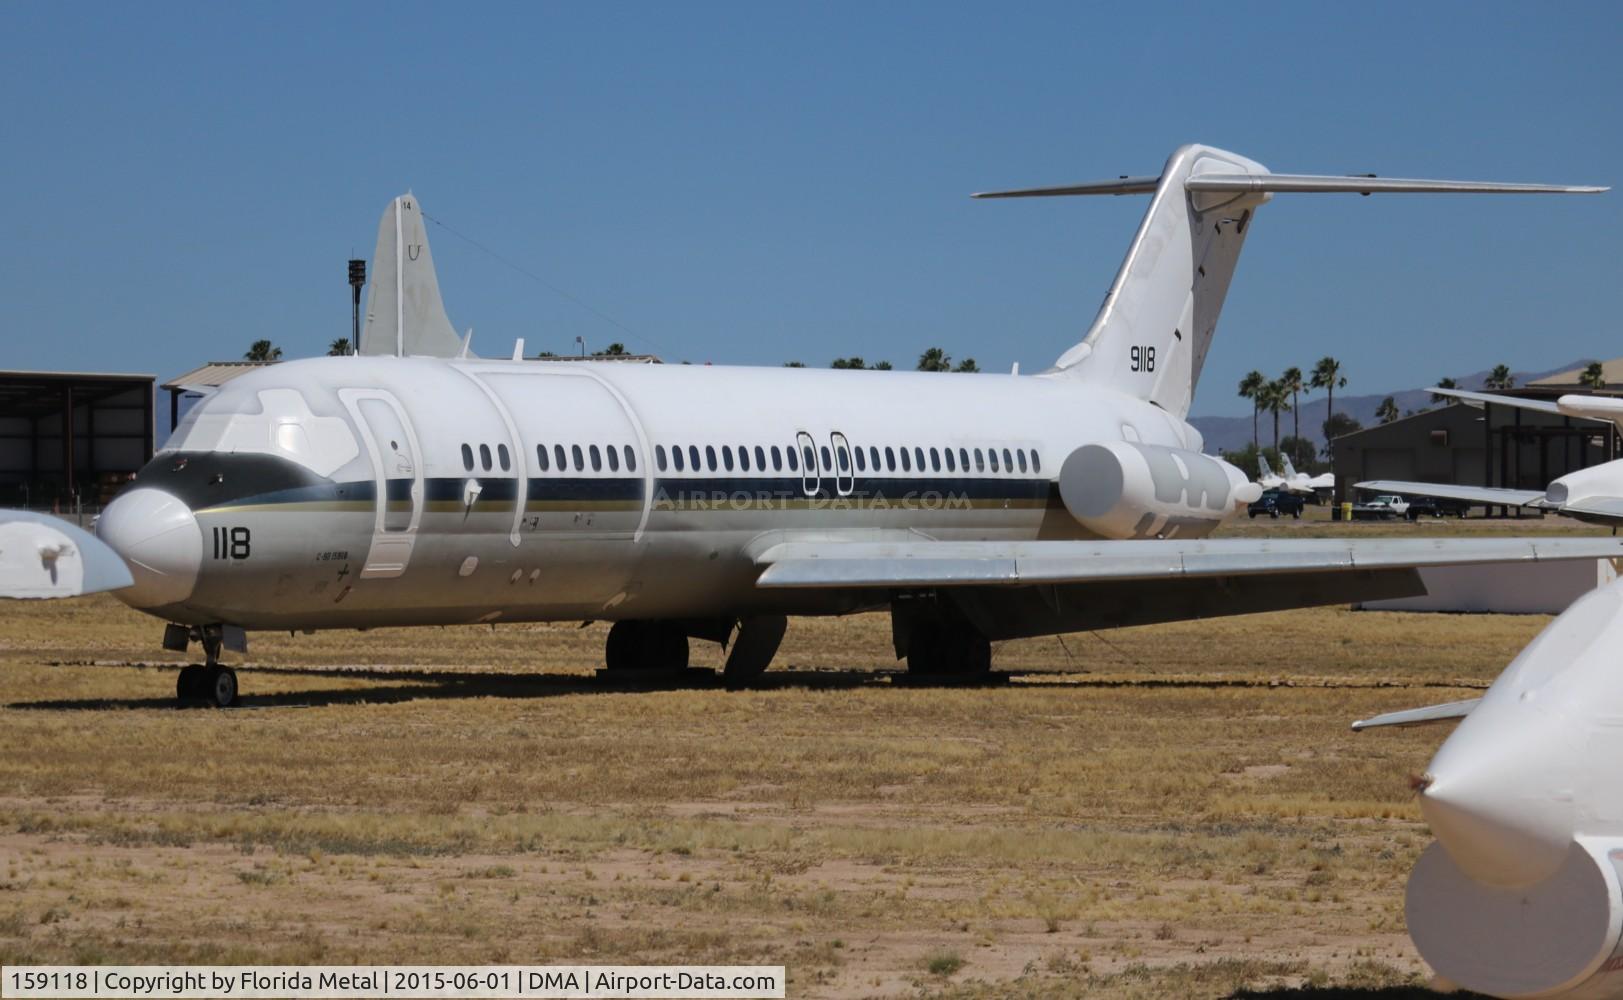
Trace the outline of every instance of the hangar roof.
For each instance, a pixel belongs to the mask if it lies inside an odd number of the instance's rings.
[[[177,376],[162,384],[161,388],[170,391],[206,388],[216,388],[237,377],[259,368],[278,363],[274,361],[211,361],[195,369]]]

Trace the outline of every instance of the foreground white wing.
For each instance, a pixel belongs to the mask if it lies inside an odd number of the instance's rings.
[[[26,599],[70,597],[127,587],[134,582],[125,563],[110,547],[89,533],[56,517],[27,511],[0,510],[0,597]]]
[[[1389,727],[1407,727],[1461,719],[1467,716],[1480,702],[1479,698],[1465,700],[1385,713],[1363,720],[1356,721],[1351,725],[1352,731]]]
[[[1541,491],[1404,481],[1375,480],[1356,483],[1355,489],[1412,496],[1426,496],[1461,500],[1476,503],[1513,506],[1548,507],[1553,509],[1556,505],[1546,503],[1546,491]]]
[[[889,542],[823,541],[783,542],[764,548],[755,558],[761,569],[756,585],[767,588],[1018,586],[1027,585],[1396,570],[1433,566],[1623,557],[1623,538],[1258,539],[989,542],[910,541]]]

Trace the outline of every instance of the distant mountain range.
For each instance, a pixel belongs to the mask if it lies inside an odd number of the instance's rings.
[[[1420,410],[1435,405],[1428,387],[1361,395],[1348,395],[1338,392],[1335,398],[1336,412],[1351,416],[1366,427],[1377,423],[1376,410],[1388,395],[1393,397],[1401,414]],[[1252,420],[1250,416],[1230,417],[1195,417],[1189,420],[1204,436],[1206,454],[1243,449],[1252,439]],[[1302,436],[1313,441],[1322,449],[1324,443],[1322,425],[1327,415],[1327,400],[1323,390],[1315,390],[1302,399],[1300,413],[1281,412],[1279,425],[1281,438],[1290,435],[1298,417]],[[1515,384],[1519,385],[1587,365],[1593,359],[1582,359],[1541,372],[1514,372]],[[1489,369],[1454,378],[1461,389],[1483,390]],[[1259,440],[1265,444],[1272,444],[1272,415],[1262,412],[1257,423]]]

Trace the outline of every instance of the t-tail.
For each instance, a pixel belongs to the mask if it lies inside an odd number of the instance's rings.
[[[1276,193],[1599,193],[1608,188],[1395,178],[1272,174],[1262,165],[1237,154],[1202,145],[1186,145],[1173,153],[1159,176],[1122,177],[1097,183],[982,193],[976,198],[1151,194],[1153,199],[1099,312],[1084,338],[1061,356],[1047,375],[1103,385],[1149,401],[1182,419],[1187,414],[1253,214]]]

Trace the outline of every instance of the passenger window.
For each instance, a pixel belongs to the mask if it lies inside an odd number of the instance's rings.
[[[762,446],[757,445],[754,449],[755,457],[755,462],[757,470],[765,471],[766,467],[766,457]]]
[[[492,468],[492,459],[489,447],[485,444],[481,444],[479,448],[480,457],[482,466],[485,471],[490,471]]]
[[[667,470],[667,460],[665,450],[663,445],[656,445],[655,454],[657,470],[663,472]],[[630,456],[628,452],[628,463]]]
[[[555,467],[562,473],[567,471],[568,467],[565,450],[561,443],[554,446]]]
[[[921,472],[925,471],[925,462],[924,451],[921,447],[915,446],[914,451],[916,469]]]
[[[511,461],[508,449],[505,444],[499,444],[497,449],[500,468],[504,471],[509,471],[511,468]]]
[[[470,472],[473,471],[474,465],[472,448],[469,444],[465,443],[461,445],[461,452],[465,470]]]
[[[598,446],[594,444],[589,446],[589,454],[591,463],[591,467],[594,472],[602,470],[602,458],[600,450]]]
[[[854,453],[855,463],[857,471],[862,472],[866,472],[866,466],[864,452],[859,446],[853,449]]]
[[[902,471],[907,472],[911,471],[910,457],[908,449],[905,446],[899,449],[900,453],[901,465]]]
[[[738,450],[738,461],[740,470],[746,472],[750,471],[750,463],[749,450],[748,446],[740,446]]]
[[[886,470],[894,472],[896,468],[896,464],[894,451],[891,446],[886,446],[884,453]]]
[[[937,448],[932,447],[929,452],[932,471],[939,472],[941,469],[940,455]]]
[[[611,445],[605,447],[607,462],[611,472],[619,472],[618,449]]]
[[[696,472],[701,471],[701,464],[699,451],[697,445],[688,445],[688,454],[692,470]]]
[[[571,446],[571,450],[575,472],[584,471],[585,465],[581,446],[577,444]]]
[[[549,462],[546,447],[538,444],[536,450],[537,460],[539,471],[543,472],[547,472],[549,468]]]
[[[782,471],[782,466],[781,455],[779,447],[775,445],[770,448],[773,470],[776,471]]]
[[[951,448],[943,448],[947,471],[950,473],[956,471],[955,467],[954,454]]]
[[[967,449],[962,448],[958,449],[959,465],[963,472],[967,474],[970,470],[970,461]]]
[[[996,448],[988,450],[988,458],[991,471],[995,473],[999,471],[998,456]]]
[[[1027,461],[1026,454],[1024,449],[1018,449],[1015,454],[1018,460],[1019,470],[1023,475],[1027,470]]]
[[[623,448],[625,466],[628,472],[636,473],[636,462],[635,453],[631,445],[624,445]]]
[[[1010,449],[1004,447],[1003,452],[1003,466],[1005,471],[1011,473],[1014,471],[1014,464]]]
[[[811,445],[805,445],[801,448],[805,473],[810,474],[816,472],[816,455]]]
[[[870,455],[871,465],[874,472],[879,472],[881,468],[880,455],[879,450],[877,446],[870,446]]]
[[[979,447],[974,450],[974,460],[977,473],[985,470],[985,465],[983,451]]]
[[[728,471],[732,471],[734,466],[732,450],[730,446],[723,445],[721,452],[724,468]]]
[[[715,448],[707,444],[705,451],[708,469],[713,472],[717,470],[717,458]]]
[[[842,448],[837,450],[836,454],[838,459],[839,469],[842,472],[850,472],[850,456],[848,450]]]
[[[675,469],[678,473],[684,471],[684,461],[682,447],[676,446],[671,449],[671,454]]]
[[[822,461],[822,469],[825,471],[832,471],[833,466],[829,446],[823,445],[820,450]]]
[[[796,450],[792,447],[784,448],[785,452],[789,471],[794,472],[798,471],[798,460],[796,456]],[[776,447],[774,447],[774,454],[776,454]]]
[[[1033,472],[1037,473],[1041,472],[1040,458],[1038,453],[1034,448],[1031,453],[1031,459]]]

